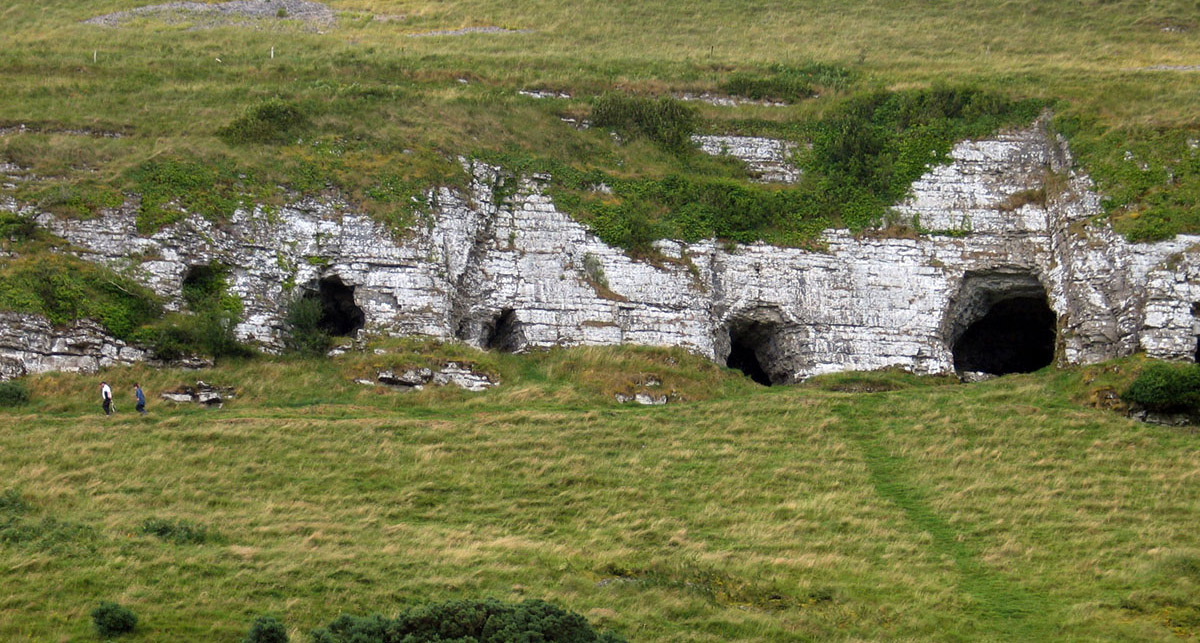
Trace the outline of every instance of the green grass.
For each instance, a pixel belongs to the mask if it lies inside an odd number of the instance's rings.
[[[342,613],[394,613],[419,603],[455,599],[550,600],[634,641],[835,640],[1173,640],[1195,636],[1200,538],[1190,521],[1198,499],[1194,432],[1143,425],[1085,405],[1089,388],[1132,376],[1137,360],[1086,370],[1046,371],[967,386],[886,373],[824,378],[806,386],[765,388],[683,352],[645,349],[576,349],[517,356],[482,353],[460,346],[393,341],[385,354],[350,354],[333,360],[232,362],[208,372],[157,371],[144,367],[108,370],[120,406],[136,378],[151,395],[150,415],[101,416],[94,394],[98,377],[57,374],[29,378],[30,405],[0,413],[0,527],[0,557],[0,639],[37,640],[89,637],[88,613],[100,599],[120,602],[140,615],[136,640],[241,638],[259,613],[277,613],[296,637]],[[504,383],[481,395],[446,389],[402,393],[351,382],[375,369],[435,364],[448,359],[470,362]],[[238,396],[219,411],[169,407],[153,394],[196,379],[238,387]],[[643,387],[649,374],[682,400],[657,408],[619,405],[611,395]],[[147,531],[149,525],[217,529],[221,537],[176,542]],[[866,383],[879,392],[841,392]]]
[[[427,205],[411,201],[432,185],[463,185],[457,155],[514,155],[624,179],[655,182],[676,174],[693,183],[719,179],[747,183],[745,173],[721,168],[638,141],[616,144],[602,127],[580,132],[559,118],[587,116],[596,97],[615,91],[655,97],[678,91],[715,91],[791,100],[789,107],[699,107],[700,129],[715,132],[765,132],[809,142],[809,126],[851,97],[934,86],[969,87],[1054,105],[1084,167],[1093,172],[1122,231],[1135,240],[1200,230],[1194,207],[1200,176],[1190,141],[1200,133],[1199,73],[1147,70],[1151,66],[1195,65],[1200,49],[1195,0],[968,3],[914,5],[896,0],[858,5],[817,0],[749,4],[727,0],[583,5],[558,1],[495,3],[461,0],[440,3],[331,0],[340,24],[320,34],[287,24],[256,30],[232,27],[198,30],[143,19],[117,31],[81,24],[80,20],[138,4],[127,0],[58,3],[10,2],[0,9],[0,37],[8,44],[0,54],[0,125],[25,123],[29,130],[0,136],[0,157],[29,168],[34,177],[14,190],[21,199],[67,216],[92,216],[127,193],[145,193],[139,228],[146,233],[177,218],[176,204],[220,220],[242,201],[273,203],[334,188],[360,206],[402,229]],[[836,215],[782,233],[769,223],[753,232],[712,230],[735,238],[758,236],[782,243],[803,243],[822,227],[842,223]],[[484,24],[532,31],[524,34],[410,38],[412,34]],[[288,127],[258,130],[263,105],[287,105]],[[522,87],[572,91],[573,101],[535,100],[515,94]],[[648,198],[632,211],[653,219],[662,203]],[[404,19],[372,21],[376,12]]]

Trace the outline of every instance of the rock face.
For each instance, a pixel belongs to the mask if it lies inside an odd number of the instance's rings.
[[[17,313],[0,313],[0,380],[49,371],[62,371],[92,373],[103,367],[121,364],[130,364],[147,359],[144,351],[128,345],[107,335],[103,328],[91,321],[79,321],[66,328],[55,328],[42,317]]]
[[[192,267],[221,262],[232,267],[231,290],[244,300],[245,317],[236,330],[242,338],[278,347],[285,302],[301,289],[332,298],[338,309],[361,312],[361,320],[339,320],[364,331],[462,340],[486,348],[515,351],[555,345],[612,344],[676,345],[738,367],[762,382],[782,383],[825,372],[899,367],[923,374],[952,372],[957,363],[993,365],[1011,359],[1078,364],[1104,360],[1142,349],[1155,358],[1194,359],[1197,351],[1197,307],[1200,297],[1200,236],[1153,244],[1128,244],[1097,218],[1100,205],[1087,177],[1072,171],[1065,146],[1036,124],[1024,130],[955,146],[950,164],[933,168],[914,185],[911,197],[895,207],[893,225],[870,235],[829,230],[823,252],[755,245],[727,249],[716,243],[658,243],[668,260],[657,265],[631,259],[558,210],[544,191],[545,177],[510,178],[489,165],[471,165],[473,182],[467,194],[441,189],[430,217],[402,238],[337,201],[302,201],[276,211],[241,211],[224,227],[194,216],[145,238],[136,234],[134,213],[129,207],[89,221],[64,221],[43,213],[37,220],[81,249],[81,256],[123,269],[180,307],[180,285]],[[515,195],[496,203],[495,187],[517,180]],[[1048,336],[1048,349],[1020,349]],[[990,346],[1018,355],[992,355]]]
[[[762,182],[794,183],[800,178],[800,171],[791,162],[790,158],[795,146],[791,143],[769,138],[737,136],[698,136],[692,136],[692,140],[703,152],[714,155],[728,155],[743,161],[752,174]]]

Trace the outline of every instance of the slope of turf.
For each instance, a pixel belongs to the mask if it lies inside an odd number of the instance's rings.
[[[408,342],[391,344],[386,355],[352,354],[330,361],[234,362],[204,373],[118,368],[102,375],[117,386],[119,407],[135,378],[151,393],[196,379],[239,387],[239,396],[220,411],[174,408],[152,400],[150,415],[99,416],[94,393],[98,377],[50,375],[30,379],[31,404],[0,414],[0,580],[0,637],[10,641],[88,637],[88,612],[102,599],[130,605],[140,617],[138,640],[240,638],[257,613],[276,613],[298,636],[342,613],[392,613],[422,602],[464,598],[546,598],[632,640],[706,641],[829,638],[841,640],[1168,640],[1197,634],[1200,537],[1191,525],[1198,499],[1194,433],[1139,424],[1080,404],[1094,373],[1048,371],[971,385],[882,374],[768,389],[679,351],[586,348],[512,357]],[[371,369],[435,363],[447,359],[471,362],[505,383],[483,394],[443,389],[404,393],[352,383]],[[678,399],[660,408],[621,406],[611,396],[654,382]],[[207,530],[202,539],[167,539],[146,524]],[[880,393],[837,392],[850,379],[888,384]]]

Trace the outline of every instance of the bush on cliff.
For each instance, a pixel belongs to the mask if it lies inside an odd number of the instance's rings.
[[[597,99],[592,111],[592,120],[597,127],[612,128],[629,137],[642,135],[672,151],[685,151],[690,145],[690,137],[697,127],[699,119],[695,109],[673,98],[654,99],[609,92]]]
[[[319,299],[308,297],[296,296],[289,303],[286,310],[284,322],[285,333],[284,340],[287,350],[292,353],[302,355],[321,355],[328,351],[333,342],[331,336],[321,325],[323,305]]]
[[[454,601],[415,607],[399,614],[394,620],[377,615],[366,617],[343,615],[328,625],[313,632],[313,643],[503,643],[526,641],[573,643],[621,643],[625,640],[612,633],[597,634],[581,615],[566,611],[541,600],[531,600],[516,604],[487,599]]]
[[[218,130],[218,135],[229,144],[234,145],[248,143],[280,144],[290,142],[310,124],[308,118],[296,104],[279,99],[270,99],[250,108],[228,125]]]
[[[1165,412],[1200,412],[1200,364],[1178,364],[1162,362],[1156,362],[1148,365],[1121,396],[1124,400],[1138,404],[1152,411]]]

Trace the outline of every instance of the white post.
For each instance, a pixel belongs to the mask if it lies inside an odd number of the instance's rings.
[[[274,49],[273,45],[271,48],[270,57],[272,59],[274,59],[275,55]]]
[[[98,50],[94,50],[93,55],[93,63],[96,63],[97,61],[98,54]]]

